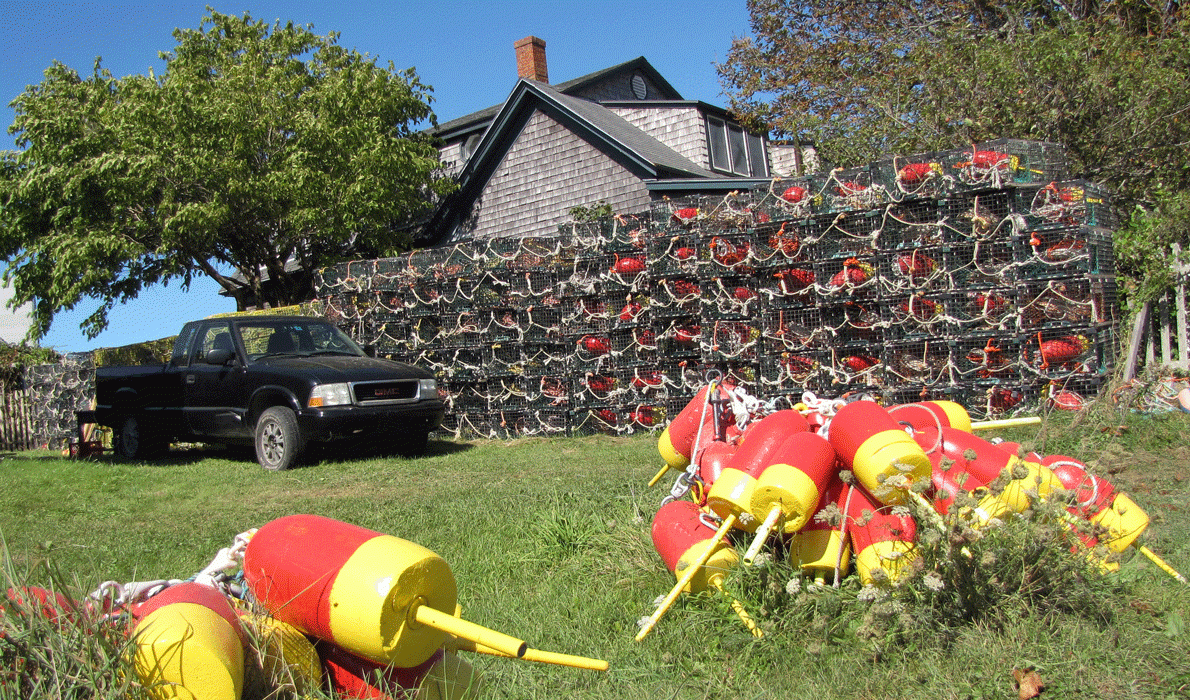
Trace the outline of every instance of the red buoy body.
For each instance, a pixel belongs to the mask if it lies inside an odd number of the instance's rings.
[[[763,518],[774,506],[784,512],[782,531],[789,535],[803,528],[817,510],[828,483],[838,473],[836,453],[828,440],[815,433],[806,431],[792,433],[779,445],[769,459],[771,463],[764,468],[760,475],[752,497],[753,515]]]
[[[885,503],[896,504],[904,502],[908,489],[916,482],[928,480],[931,473],[930,462],[924,451],[889,412],[874,402],[861,400],[847,404],[838,410],[828,426],[829,441],[844,466],[852,470],[865,489]]]
[[[916,524],[909,515],[897,515],[861,488],[854,488],[846,513],[847,518],[846,527],[852,543],[857,571],[865,585],[877,582],[876,569],[882,570],[890,581],[897,582],[908,570],[908,566],[915,556]]]
[[[737,445],[729,441],[714,441],[696,453],[699,467],[699,476],[705,485],[710,486],[718,479],[726,465],[737,450]]]
[[[419,545],[348,523],[313,515],[292,515],[275,520],[259,528],[246,547],[244,559],[244,577],[253,596],[270,614],[310,635],[331,642],[353,654],[380,664],[411,668],[428,660],[446,641],[447,633],[411,620],[410,609],[423,605],[453,616],[458,591],[451,570],[440,557]]]
[[[832,523],[818,517],[829,505],[835,505],[841,514],[845,512],[847,494],[853,487],[845,485],[836,473],[826,487],[815,515],[799,530],[791,536],[789,545],[790,563],[800,568],[803,573],[816,579],[834,581],[834,574],[837,567],[839,578],[846,576],[850,569],[851,561],[850,539],[844,535],[842,520]]]
[[[669,571],[680,578],[688,565],[696,560],[710,547],[713,551],[709,559],[684,590],[695,593],[714,588],[719,588],[727,573],[738,564],[738,556],[734,548],[723,537],[715,542],[716,529],[703,522],[701,509],[690,500],[673,500],[662,505],[654,516],[652,527],[652,540],[655,548]]]
[[[658,450],[667,465],[676,470],[684,470],[690,463],[696,447],[695,442],[698,438],[701,424],[704,442],[713,440],[717,428],[713,419],[713,407],[707,404],[709,391],[713,385],[708,385],[701,388],[664,430],[658,440]],[[731,383],[723,382],[721,386],[728,389],[735,387]],[[729,420],[724,416],[723,421]]]

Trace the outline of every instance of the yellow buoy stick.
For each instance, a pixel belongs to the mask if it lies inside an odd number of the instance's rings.
[[[711,584],[717,591],[726,596],[729,600],[732,608],[745,626],[754,637],[759,638],[763,638],[764,634],[756,624],[744,607],[740,601],[736,599],[723,587],[721,582],[716,580]]]
[[[1182,583],[1188,583],[1187,579],[1181,574],[1174,569],[1160,557],[1145,546],[1139,546],[1138,549],[1142,554],[1164,571]]]
[[[972,431],[988,430],[1009,427],[1016,427],[1028,425],[1035,425],[1041,423],[1041,417],[1022,417],[1016,418],[971,422]]]
[[[649,633],[694,577],[710,558],[715,549],[715,545],[728,531],[735,524],[737,517],[734,513],[727,516],[714,536],[708,541],[705,549],[696,560],[684,572],[670,592],[654,612],[645,621],[635,638],[639,642]]]
[[[648,487],[651,487],[658,483],[663,476],[668,472],[670,468],[668,464],[663,465],[659,472],[648,482]]]
[[[600,671],[607,671],[609,666],[608,661],[529,648],[521,658],[523,660]],[[515,658],[503,652],[467,639],[457,638],[453,645],[453,649],[479,653],[506,658]]]
[[[527,644],[523,641],[432,608],[415,601],[410,612],[410,618],[416,622],[496,650],[509,656],[520,658],[524,656],[527,650]]]
[[[752,565],[755,558],[766,541],[773,528],[776,526],[783,513],[780,505],[774,505],[756,531],[754,539],[747,549],[742,559],[743,563],[748,566]]]

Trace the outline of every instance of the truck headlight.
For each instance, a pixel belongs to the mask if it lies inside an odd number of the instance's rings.
[[[419,380],[419,389],[418,398],[422,400],[429,399],[439,398],[436,379],[430,378]]]
[[[320,407],[352,404],[350,387],[347,383],[334,383],[315,386],[311,392],[308,402],[308,407]]]

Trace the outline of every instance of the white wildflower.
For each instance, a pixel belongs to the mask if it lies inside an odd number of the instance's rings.
[[[941,576],[938,572],[932,571],[925,574],[922,579],[923,585],[930,590],[935,592],[940,591],[944,588],[944,582]]]
[[[791,596],[797,595],[800,591],[801,587],[801,583],[800,579],[795,577],[795,578],[790,579],[785,588],[786,592]]]

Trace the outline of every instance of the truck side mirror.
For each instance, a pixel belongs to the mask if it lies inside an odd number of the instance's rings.
[[[204,359],[204,363],[215,365],[226,365],[229,361],[235,357],[234,351],[227,349],[213,349],[207,353]]]

